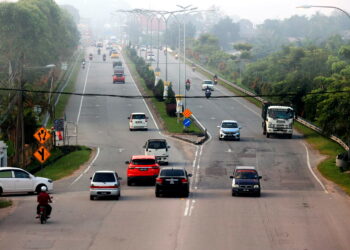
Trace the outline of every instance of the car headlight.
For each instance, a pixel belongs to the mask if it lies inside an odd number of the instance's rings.
[[[289,124],[288,127],[290,129],[292,129],[292,124]]]
[[[239,185],[237,184],[233,184],[232,187],[235,188],[239,188]]]
[[[270,128],[274,128],[275,126],[273,125],[275,124],[269,123],[268,127]]]
[[[256,189],[261,187],[259,185],[256,185],[252,186]]]

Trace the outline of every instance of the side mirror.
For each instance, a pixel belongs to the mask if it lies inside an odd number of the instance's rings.
[[[88,178],[91,180],[92,180],[92,177]]]
[[[122,177],[119,177],[116,179],[121,180],[122,180]]]
[[[231,176],[228,178],[232,179],[235,177]]]
[[[146,145],[144,145],[143,148],[146,148]]]
[[[144,117],[147,119],[149,119],[149,117]]]
[[[126,118],[129,119],[130,119],[130,117]]]
[[[125,164],[130,164],[130,161],[125,161]]]
[[[189,175],[188,173],[188,177],[192,177],[192,176],[191,172]]]
[[[222,126],[217,126],[219,128]]]
[[[262,176],[257,177],[260,179],[262,179]]]
[[[237,128],[241,129],[243,127],[240,126]]]
[[[170,148],[172,147],[168,146],[166,147]]]

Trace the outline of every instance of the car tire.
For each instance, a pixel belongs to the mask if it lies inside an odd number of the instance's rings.
[[[232,193],[232,197],[236,196],[236,194],[233,190]]]
[[[1,187],[0,188],[0,197],[2,195],[3,191]]]
[[[157,189],[155,192],[155,195],[157,198],[160,197],[160,193]]]
[[[288,139],[292,139],[292,134],[290,134],[289,136],[288,134]]]
[[[131,186],[132,184],[132,182],[129,178],[127,181],[127,186]]]
[[[219,137],[219,140],[222,141],[222,139],[223,138]]]
[[[184,199],[185,198],[188,198],[189,196],[189,191],[185,191],[183,194]]]
[[[261,196],[261,192],[260,191],[256,193],[256,197],[260,197]]]
[[[237,141],[240,141],[240,138],[237,138]]]
[[[120,196],[121,195],[117,195],[116,197],[115,195],[115,200],[119,200]]]
[[[270,134],[266,132],[266,137],[269,138],[270,136]]]
[[[41,187],[45,186],[47,189],[47,186],[43,184],[41,184],[37,186],[35,190],[35,191],[38,195],[41,191]]]
[[[90,195],[90,200],[95,200],[95,197],[92,195]]]

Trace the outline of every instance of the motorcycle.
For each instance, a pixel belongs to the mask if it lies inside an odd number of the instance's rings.
[[[103,61],[106,61],[106,55],[104,53],[103,57]]]
[[[85,62],[82,62],[82,68],[85,69]]]
[[[214,84],[216,85],[218,81],[218,79],[216,75],[215,74],[213,81],[214,79]]]
[[[46,223],[48,218],[46,208],[46,206],[41,206],[40,205],[39,212],[40,210],[39,217],[41,224],[45,224]]]
[[[98,50],[98,55],[102,54],[101,53],[101,50],[99,48]]]
[[[186,87],[185,85],[187,91],[191,90],[190,89],[190,85],[191,87],[190,83],[186,83]]]
[[[93,59],[93,55],[91,53],[89,56],[89,60],[92,60]]]
[[[195,72],[196,68],[195,66],[192,66],[192,71]]]
[[[211,90],[210,89],[206,89],[205,91],[205,95],[207,99],[210,98],[211,94]]]

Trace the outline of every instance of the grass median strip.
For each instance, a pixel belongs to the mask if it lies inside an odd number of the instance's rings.
[[[49,178],[53,180],[58,180],[64,177],[71,175],[75,171],[83,164],[89,160],[91,152],[90,148],[83,146],[78,146],[76,150],[68,153],[64,155],[41,170],[35,173],[36,176],[39,176]]]
[[[4,208],[8,207],[12,205],[12,201],[7,199],[0,199],[0,209],[3,208]]]
[[[164,123],[165,128],[168,132],[173,133],[185,133],[202,134],[202,132],[198,126],[197,126],[193,123],[186,129],[184,129],[184,125],[182,124],[183,118],[179,118],[179,122],[177,117],[173,117],[169,116],[166,112],[166,108],[164,102],[160,102],[155,98],[151,98],[151,100],[158,113],[159,117],[161,118]],[[151,96],[153,95],[152,91],[146,87],[146,85],[144,81],[139,75],[136,70],[135,65],[131,61],[126,54],[127,53],[123,53],[124,57],[129,67],[131,74],[136,82],[138,82],[146,93],[146,95]]]

